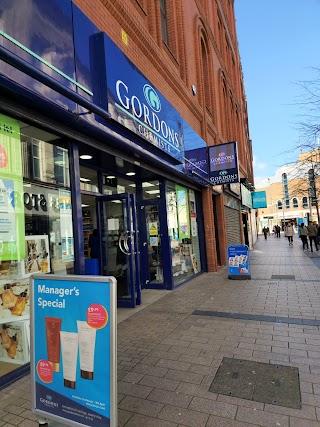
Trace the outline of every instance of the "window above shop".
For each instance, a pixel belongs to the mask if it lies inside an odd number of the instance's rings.
[[[22,159],[23,175],[26,180],[35,180],[50,184],[60,185],[66,187],[70,187],[69,170],[69,161],[68,150],[64,148],[62,143],[57,136],[25,124],[20,121],[21,131],[21,149]]]

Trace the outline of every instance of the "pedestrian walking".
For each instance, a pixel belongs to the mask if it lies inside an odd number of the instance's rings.
[[[308,237],[308,232],[307,227],[305,227],[304,223],[301,223],[300,228],[300,236],[303,246],[303,250],[305,251],[309,249],[308,240],[307,235]],[[306,250],[305,248],[306,246]]]
[[[280,238],[280,233],[281,229],[279,225],[276,225],[276,237],[279,238]]]
[[[317,230],[317,243],[319,247],[320,244],[320,225],[318,225]]]
[[[285,231],[286,233],[287,238],[288,236],[289,245],[293,246],[293,235],[295,234],[294,230],[293,223],[288,223],[288,224]]]
[[[308,226],[307,227],[309,237],[310,247],[310,251],[313,252],[313,249],[312,242],[314,242],[316,250],[319,251],[317,242],[318,230],[316,223],[317,222],[309,222]]]
[[[267,227],[263,227],[262,231],[264,235],[265,239],[266,241],[267,239],[268,230]]]

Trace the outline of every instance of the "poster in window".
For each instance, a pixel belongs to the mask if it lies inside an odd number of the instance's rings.
[[[152,236],[158,236],[158,223],[156,222],[149,222],[148,227],[149,225],[149,235]]]
[[[74,241],[73,237],[67,237],[69,238],[64,237],[63,236],[61,240],[62,252],[62,260],[65,262],[73,261],[74,259]]]
[[[13,281],[9,279],[7,281],[3,281],[4,283],[0,285],[0,324],[4,325],[10,322],[21,321],[30,317],[29,283],[24,281]],[[1,336],[2,340],[5,337]]]
[[[30,355],[28,343],[27,332],[27,323],[23,321],[17,322],[2,324],[0,327],[1,342],[0,345],[0,361],[12,363],[17,364],[23,364],[27,363],[30,359]]]
[[[177,202],[178,220],[179,239],[190,238],[190,223],[189,210],[188,195],[188,191],[186,188],[176,185]]]
[[[21,156],[21,151],[20,128],[19,122],[4,115],[0,114],[0,261],[18,261],[23,259],[25,255],[25,244],[24,240],[25,230],[25,225],[23,199],[23,176]]]
[[[71,191],[67,190],[59,190],[59,196],[60,218],[61,236],[62,254],[62,258],[63,262],[68,262],[74,260],[74,248],[73,231],[72,214]]]
[[[195,274],[199,272],[200,271],[199,268],[197,260],[195,254],[191,254],[191,260],[193,268]]]
[[[36,235],[34,236],[26,236],[25,239],[26,248],[25,269],[25,274],[30,275],[34,273],[47,273],[51,272],[50,267],[49,244],[47,235]]]

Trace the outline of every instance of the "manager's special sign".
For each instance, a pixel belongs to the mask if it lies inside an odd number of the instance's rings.
[[[237,144],[236,141],[209,147],[209,178],[213,185],[229,184],[232,183],[239,182],[239,177],[237,155]]]

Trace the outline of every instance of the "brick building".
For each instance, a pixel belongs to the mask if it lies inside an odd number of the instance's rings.
[[[253,183],[252,158],[252,150],[249,135],[247,109],[237,39],[234,12],[234,2],[230,0],[212,2],[208,1],[146,1],[106,1],[96,2],[81,0],[74,1],[83,11],[101,30],[105,31],[139,69],[165,96],[204,141],[208,146],[236,140],[238,144],[240,175],[243,181]],[[229,187],[224,193],[222,187],[213,192],[210,187],[202,191],[205,223],[210,225],[206,230],[206,243],[208,271],[216,271],[218,264],[225,264],[225,250],[228,243],[243,241],[241,221],[249,222],[250,215],[248,206],[241,217],[239,202],[231,203],[226,198],[240,198],[238,188],[234,194]],[[237,207],[237,215],[230,206]],[[217,234],[213,225],[216,220]]]
[[[132,307],[143,301],[143,289],[171,289],[205,271],[216,271],[219,265],[226,265],[226,245],[237,243],[253,244],[255,222],[250,193],[253,188],[252,151],[232,0],[123,0],[119,1],[103,0],[14,0],[0,5],[2,23],[0,53],[0,185],[8,211],[1,220],[6,223],[0,254],[1,285],[8,293],[10,286],[27,286],[30,274],[40,271],[44,273],[109,275],[117,277],[117,298],[119,306]],[[207,149],[236,140],[240,182],[212,187]],[[7,364],[8,375],[18,375],[11,365]],[[28,301],[22,315],[28,320]],[[28,356],[22,352],[21,359],[24,363]]]

